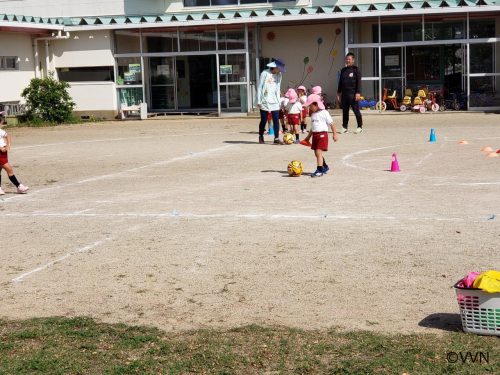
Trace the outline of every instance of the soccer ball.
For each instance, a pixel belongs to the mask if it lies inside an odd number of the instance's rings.
[[[287,133],[283,135],[283,142],[288,145],[293,143],[294,142],[293,135],[289,133]]]
[[[303,172],[303,166],[302,162],[296,160],[289,162],[287,170],[290,177],[297,177],[301,175]]]

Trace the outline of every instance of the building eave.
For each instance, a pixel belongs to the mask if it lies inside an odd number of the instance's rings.
[[[480,0],[475,2],[468,0],[430,0],[426,1],[404,1],[380,3],[360,2],[352,5],[308,6],[297,6],[285,8],[275,8],[268,5],[260,7],[248,8],[231,8],[225,7],[197,10],[190,8],[183,12],[158,14],[154,15],[110,15],[90,17],[43,18],[36,17],[0,14],[0,27],[32,29],[75,31],[129,29],[143,29],[163,27],[177,27],[248,24],[273,24],[293,21],[306,22],[337,20],[349,18],[390,17],[396,17],[430,15],[474,14],[488,12],[500,12],[500,5],[495,1]]]

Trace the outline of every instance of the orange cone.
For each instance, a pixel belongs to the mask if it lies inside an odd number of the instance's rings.
[[[468,141],[464,140],[460,140],[458,143],[461,145],[465,145],[469,144]]]
[[[482,148],[481,147],[481,151],[485,153],[489,153],[494,151],[493,150],[490,146],[486,146]]]

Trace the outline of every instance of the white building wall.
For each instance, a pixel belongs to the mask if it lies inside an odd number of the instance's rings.
[[[99,31],[76,32],[71,32],[69,39],[50,41],[50,45],[53,58],[52,66],[56,68],[71,67],[106,66],[114,66],[114,60],[112,50],[112,31],[104,30]],[[39,50],[43,50],[43,44],[41,41],[39,45]]]
[[[116,95],[116,90],[114,82],[76,82],[74,83],[70,83],[69,93],[76,105],[74,110],[79,112],[92,111],[100,111],[117,112]]]
[[[0,32],[0,56],[18,56],[19,70],[15,71],[11,70],[0,70],[0,102],[17,101],[22,101],[21,93],[25,87],[27,87],[31,79],[34,78],[34,70],[33,53],[31,36],[27,34]]]
[[[72,32],[69,39],[52,41],[50,46],[53,58],[52,67],[56,69],[61,68],[103,66],[114,66],[114,60],[112,52],[112,35],[110,31],[102,31]],[[76,104],[75,111],[115,111],[117,106],[116,103],[116,88],[114,82],[70,82],[71,87],[68,91]]]
[[[165,0],[47,0],[43,1],[39,0],[8,0],[4,1],[0,1],[0,13],[31,16],[46,17],[67,17],[90,16],[119,15],[128,14],[132,15],[139,14],[154,14],[163,13],[171,1]]]
[[[287,87],[297,87],[300,83],[310,90],[312,86],[320,85],[331,101],[335,99],[337,88],[337,74],[344,65],[344,31],[341,23],[331,23],[327,24],[313,25],[261,27],[262,56],[270,58],[280,58],[284,60],[286,65],[286,71],[283,75],[282,90],[286,91]],[[340,34],[336,35],[336,29],[340,29]],[[307,56],[308,64],[303,62]]]

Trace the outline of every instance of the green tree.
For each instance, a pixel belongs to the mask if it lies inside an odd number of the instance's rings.
[[[48,77],[42,78],[35,78],[31,80],[29,86],[24,89],[21,95],[26,100],[27,116],[29,121],[44,121],[54,123],[61,123],[70,121],[72,118],[72,112],[75,105],[67,91],[69,84],[63,81],[57,81],[51,72]]]

